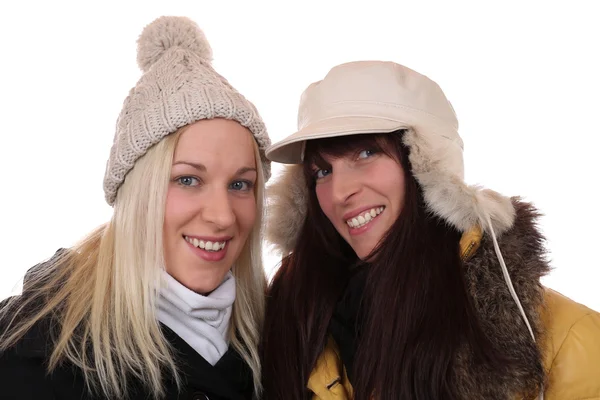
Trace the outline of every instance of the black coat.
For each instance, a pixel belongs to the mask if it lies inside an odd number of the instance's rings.
[[[39,322],[11,348],[0,355],[0,400],[64,400],[77,399],[96,400],[105,399],[104,395],[93,397],[87,390],[82,373],[75,367],[65,363],[54,370],[51,374],[47,374],[46,366],[53,348],[49,334],[51,327],[48,319]],[[165,379],[166,400],[243,400],[252,398],[254,389],[251,370],[235,350],[231,347],[214,366],[209,363],[174,332],[166,326],[161,324],[164,335],[174,350],[179,371],[183,382],[181,391],[177,392],[177,387],[172,379]],[[130,400],[147,400],[151,398],[140,381],[131,383]],[[26,275],[24,282],[23,296],[35,288],[29,286],[30,281]],[[33,268],[42,268],[46,264],[40,264]],[[0,321],[0,330],[6,329]],[[4,302],[0,302],[1,309]]]
[[[87,392],[82,374],[77,368],[67,365],[61,366],[48,375],[45,368],[52,348],[47,343],[48,325],[40,322],[12,348],[0,355],[0,400],[41,400],[100,399],[104,396],[93,397]],[[178,392],[175,384],[172,380],[165,381],[166,393],[165,399],[190,400],[219,400],[232,399],[239,400],[252,398],[253,388],[251,370],[236,352],[231,347],[215,366],[211,365],[185,342],[167,327],[163,325],[163,332],[177,354],[178,365],[183,379],[182,391]],[[150,399],[139,382],[133,382],[130,399]]]

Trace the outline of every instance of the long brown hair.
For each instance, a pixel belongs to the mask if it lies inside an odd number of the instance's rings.
[[[322,212],[315,194],[315,181],[311,165],[323,163],[322,155],[339,156],[366,149],[385,152],[399,162],[405,173],[405,199],[401,213],[380,244],[369,257],[363,296],[361,326],[352,371],[355,400],[369,399],[374,395],[376,399],[457,399],[453,367],[459,349],[468,344],[475,363],[485,364],[486,368],[506,369],[508,361],[486,340],[465,284],[459,252],[460,232],[427,210],[421,188],[411,173],[408,148],[402,143],[402,130],[393,133],[313,140],[307,143],[305,159],[305,174],[310,194],[306,218],[293,252],[284,259],[270,286],[263,339],[263,372],[265,399],[305,399],[310,397],[306,385],[312,369],[327,340],[329,323],[339,298],[346,285],[349,267],[361,262]]]

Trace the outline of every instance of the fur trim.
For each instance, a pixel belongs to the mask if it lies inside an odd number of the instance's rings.
[[[282,255],[286,255],[290,253],[294,247],[306,216],[308,199],[308,192],[302,165],[288,165],[280,175],[275,178],[274,183],[267,188],[266,227],[265,232],[266,240],[274,245],[276,251]]]
[[[487,235],[483,236],[480,248],[472,259],[465,263],[465,274],[467,286],[485,333],[494,346],[502,350],[505,356],[516,361],[515,367],[503,373],[484,368],[474,368],[470,350],[465,348],[458,360],[458,365],[455,371],[459,387],[458,392],[464,394],[463,399],[514,399],[518,396],[535,397],[545,376],[540,349],[543,345],[545,335],[539,313],[543,310],[544,289],[539,279],[550,271],[545,253],[544,240],[536,225],[539,214],[531,205],[514,198],[512,203],[516,211],[515,224],[499,238],[499,244],[516,292],[518,295],[538,342],[534,343],[504,281],[501,269],[495,253],[491,238]]]
[[[422,187],[426,204],[433,213],[445,220],[462,232],[469,230],[475,225],[481,226],[485,231],[489,231],[487,216],[490,217],[494,231],[498,236],[512,226],[514,220],[515,212],[510,199],[496,192],[476,186],[466,185],[463,180],[462,150],[455,141],[443,140],[436,133],[418,132],[410,128],[404,135],[403,142],[410,149],[409,156],[413,174]]]

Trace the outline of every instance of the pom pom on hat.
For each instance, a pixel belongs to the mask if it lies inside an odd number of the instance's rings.
[[[204,61],[210,64],[212,57],[212,50],[209,43],[204,34],[195,22],[185,17],[164,16],[157,19],[145,27],[138,40],[137,55],[137,63],[141,70],[145,72],[149,70],[153,64],[159,60],[170,48],[177,47],[188,50],[196,54]]]

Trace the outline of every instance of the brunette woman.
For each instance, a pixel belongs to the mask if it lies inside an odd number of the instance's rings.
[[[310,85],[301,97],[298,132],[267,149],[267,156],[274,161],[291,164],[271,189],[268,237],[285,256],[270,286],[263,343],[263,373],[266,399],[392,399],[396,400],[545,398],[549,400],[600,399],[600,315],[541,285],[540,278],[549,271],[535,207],[516,198],[507,198],[495,192],[465,184],[463,177],[463,146],[455,113],[438,84],[407,67],[389,62],[355,62],[334,67],[323,80]]]

